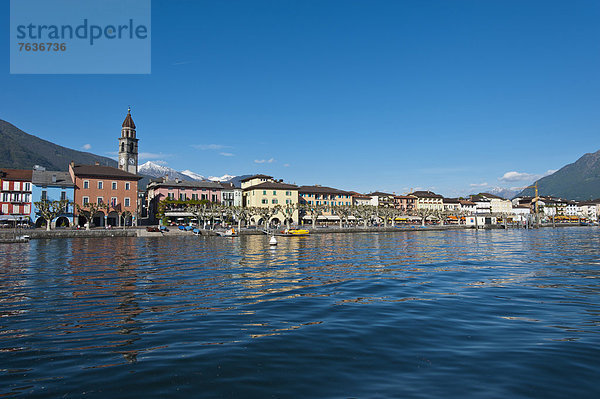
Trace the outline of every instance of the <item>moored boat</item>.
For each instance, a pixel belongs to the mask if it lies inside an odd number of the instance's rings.
[[[285,229],[276,234],[276,235],[281,236],[302,236],[309,235],[309,230],[301,229]]]

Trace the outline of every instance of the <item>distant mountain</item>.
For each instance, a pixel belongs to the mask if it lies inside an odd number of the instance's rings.
[[[595,199],[600,197],[600,151],[593,153],[588,153],[584,155],[575,162],[567,165],[550,175],[537,180],[539,195],[549,195],[562,198],[576,200],[586,200]],[[526,195],[532,197],[535,193],[534,188],[528,188],[517,194],[520,196]]]
[[[175,179],[197,181],[208,180],[218,182],[233,182],[236,187],[240,185],[239,180],[240,180],[251,175],[237,176],[226,174],[220,177],[211,176],[207,178],[190,170],[178,171],[172,168],[149,161],[140,166],[137,173],[147,176],[158,178],[169,175],[169,179]]]
[[[0,120],[0,167],[18,169],[32,169],[34,165],[39,165],[44,167],[49,170],[67,171],[69,162],[73,161],[77,164],[93,164],[98,161],[101,165],[117,167],[117,162],[112,159],[92,154],[63,147],[24,132],[15,126],[3,120]]]
[[[160,178],[168,175],[170,180],[176,179],[185,180],[197,180],[191,178],[189,176],[177,171],[176,170],[166,166],[160,165],[154,162],[148,161],[138,167],[138,174],[149,176],[155,178]]]
[[[200,180],[205,180],[205,177],[192,171],[188,170],[184,170],[184,171],[180,172],[193,180],[202,181]]]
[[[515,197],[518,193],[519,191],[514,189],[506,188],[496,187],[486,191],[497,196],[507,199],[511,199]]]

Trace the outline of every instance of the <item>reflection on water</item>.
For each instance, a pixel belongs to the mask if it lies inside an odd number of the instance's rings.
[[[270,248],[266,237],[214,238],[210,237],[43,240],[0,247],[0,395],[124,397],[128,396],[191,396],[203,391],[207,397],[344,397],[535,396],[592,396],[600,390],[592,382],[598,373],[600,231],[591,227],[537,230],[420,232],[336,234],[281,238],[276,248]],[[569,380],[556,388],[557,374]]]

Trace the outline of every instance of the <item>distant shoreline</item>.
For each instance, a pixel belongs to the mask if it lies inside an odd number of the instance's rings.
[[[183,232],[176,229],[172,229],[165,233],[158,233],[146,231],[145,227],[122,229],[118,228],[108,229],[74,230],[60,229],[47,231],[40,229],[22,230],[18,232],[18,235],[27,235],[32,239],[98,238],[119,237],[189,237],[194,235],[190,232]],[[309,230],[311,235],[324,234],[355,233],[400,232],[463,230],[475,230],[475,226],[437,225],[431,225],[424,227],[420,226],[400,227],[370,227],[344,228],[334,227],[318,228],[302,227]],[[261,230],[249,229],[243,229],[238,233],[241,235],[265,235]],[[8,230],[4,231],[0,231],[0,238],[10,238],[14,236],[13,230]],[[213,230],[201,230],[201,236],[209,237],[218,236]],[[481,230],[504,229],[502,225],[488,226],[479,229]],[[581,227],[578,225],[557,223],[554,227]],[[544,224],[539,227],[544,228],[553,227],[552,224]],[[518,227],[509,227],[509,230]]]

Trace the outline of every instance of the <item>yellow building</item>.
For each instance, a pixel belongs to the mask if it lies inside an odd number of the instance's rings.
[[[293,211],[287,215],[282,212],[277,213],[270,218],[269,222],[279,223],[284,224],[287,218],[290,218],[292,223],[298,224],[298,186],[296,185],[283,183],[283,180],[275,181],[271,176],[261,175],[256,175],[247,178],[241,181],[243,192],[243,207],[268,208],[273,208],[280,205],[282,208],[293,207]],[[261,219],[261,215],[254,215],[253,218],[254,223],[258,224],[259,219]]]
[[[437,211],[444,211],[443,196],[430,191],[415,191],[415,192],[409,194],[417,198],[416,206],[416,210],[423,209],[427,209]]]

